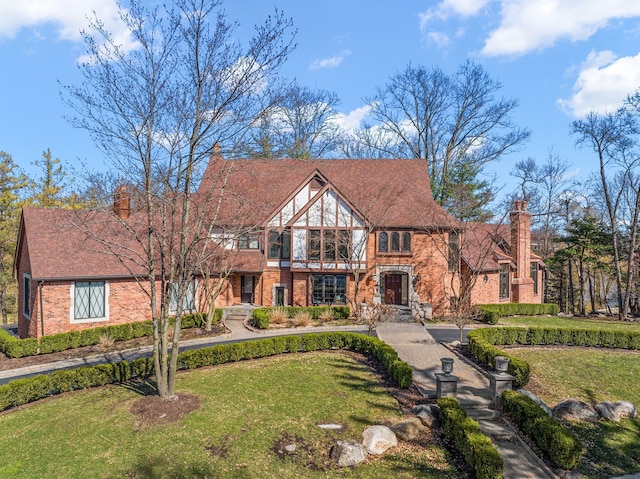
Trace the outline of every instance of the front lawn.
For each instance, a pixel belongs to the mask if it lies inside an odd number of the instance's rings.
[[[525,388],[534,392],[552,406],[560,401],[571,397],[592,404],[607,400],[613,401],[624,400],[631,402],[640,409],[640,351],[628,351],[599,348],[565,347],[518,347],[506,349],[530,364],[532,369],[530,382]],[[568,423],[572,429],[578,436],[587,450],[579,469],[590,478],[604,479],[640,471],[640,416],[634,419],[627,419],[618,423],[603,421],[596,423]]]
[[[201,406],[176,422],[151,425],[143,423],[132,412],[144,393],[145,384],[118,385],[71,393],[0,414],[0,448],[3,452],[0,470],[1,478],[164,478],[324,478],[328,477],[375,478],[456,478],[460,474],[448,463],[444,452],[429,431],[415,444],[403,444],[382,457],[372,457],[355,469],[336,469],[328,461],[329,447],[338,439],[361,440],[361,432],[368,425],[400,415],[398,405],[367,367],[348,355],[321,352],[283,355],[259,360],[246,361],[181,373],[176,380],[178,393],[195,395]],[[316,425],[325,423],[343,425],[343,430],[321,429]],[[296,451],[286,452],[282,445],[296,443]]]
[[[498,325],[503,326],[538,327],[555,327],[578,328],[587,328],[608,329],[623,330],[640,331],[640,322],[624,322],[611,319],[597,318],[573,318],[541,315],[543,316],[523,316],[501,317],[498,322]]]

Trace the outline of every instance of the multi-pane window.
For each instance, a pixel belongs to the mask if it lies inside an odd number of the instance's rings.
[[[258,235],[254,233],[245,233],[238,236],[238,249],[258,249],[259,247]]]
[[[308,231],[308,260],[320,260],[321,246],[321,230],[317,230],[313,229]]]
[[[78,320],[85,319],[101,318],[105,317],[105,281],[91,281],[89,282],[76,282],[74,286],[74,319]]]
[[[323,232],[323,260],[328,261],[334,261],[336,258],[336,234],[335,230],[325,229]]]
[[[27,275],[24,275],[23,280],[23,312],[25,317],[29,318],[31,314],[31,277]]]
[[[459,267],[459,260],[460,256],[459,251],[459,234],[455,232],[449,232],[448,267],[448,271],[458,271]]]
[[[314,304],[323,304],[344,303],[346,300],[346,275],[313,275],[312,280],[313,288],[312,293],[313,297],[312,299]]]
[[[407,231],[402,232],[396,231],[381,231],[378,235],[378,252],[383,253],[411,253],[411,232]]]
[[[182,311],[195,311],[195,286],[193,282],[190,282],[186,288],[185,294],[182,305]],[[179,284],[172,284],[171,286],[170,309],[171,313],[177,311],[179,290]]]
[[[534,294],[538,294],[538,263],[534,262],[533,261],[530,265],[530,275],[533,281],[533,290]]]
[[[509,264],[503,264],[500,266],[499,281],[499,299],[509,299]]]
[[[267,253],[269,259],[290,259],[291,251],[291,230],[286,230],[281,233],[275,230],[268,231],[268,238]]]
[[[338,250],[339,260],[344,261],[350,261],[351,241],[351,235],[349,230],[338,230]]]

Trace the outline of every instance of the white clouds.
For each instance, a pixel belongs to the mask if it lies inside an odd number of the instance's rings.
[[[420,28],[426,30],[429,24],[438,20],[446,20],[452,15],[466,17],[475,15],[493,0],[444,0],[437,5],[428,9],[427,11],[419,13]]]
[[[131,43],[128,31],[119,18],[117,5],[115,0],[21,0],[19,1],[6,1],[0,2],[0,38],[5,37],[12,38],[20,29],[39,27],[49,24],[55,27],[58,39],[73,41],[81,41],[80,31],[87,28],[89,24],[87,17],[92,18],[94,12],[118,42],[126,48],[130,48]]]
[[[576,117],[583,117],[591,111],[602,113],[614,111],[620,107],[627,95],[637,90],[640,86],[640,55],[617,58],[611,51],[591,52],[581,67],[580,72],[573,88],[573,93],[570,98],[558,100],[558,104],[567,112]]]
[[[482,50],[482,54],[489,56],[517,56],[552,46],[559,40],[566,39],[573,41],[582,41],[587,39],[600,29],[606,26],[610,20],[636,17],[640,16],[640,2],[625,0],[609,0],[605,3],[600,0],[502,0],[501,22],[498,28],[490,34]]]
[[[361,127],[362,123],[366,117],[369,113],[371,109],[370,105],[366,105],[361,107],[357,108],[346,114],[340,113],[335,116],[333,121],[335,121],[342,129],[348,133],[351,133],[355,130]]]
[[[352,53],[350,50],[343,50],[340,54],[327,58],[314,60],[309,67],[309,70],[336,68],[341,64],[344,59]]]

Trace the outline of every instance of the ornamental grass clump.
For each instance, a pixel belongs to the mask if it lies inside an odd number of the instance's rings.
[[[267,312],[269,319],[270,324],[278,326],[284,325],[289,322],[289,317],[287,309],[283,307],[277,307],[272,309]]]
[[[294,317],[290,321],[290,325],[297,327],[303,327],[310,326],[312,322],[312,317],[308,312],[302,311],[298,311]]]

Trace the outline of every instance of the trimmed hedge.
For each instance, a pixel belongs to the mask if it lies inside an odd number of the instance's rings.
[[[41,337],[39,345],[36,338],[19,339],[0,328],[0,351],[10,358],[16,358],[34,355],[38,354],[38,346],[41,354],[45,354],[99,344],[102,336],[107,334],[113,341],[121,341],[153,335],[153,328],[152,321],[143,321],[74,331]],[[206,315],[201,313],[183,315],[180,328],[185,329],[204,326]],[[222,317],[222,309],[215,309],[214,322],[220,321]],[[170,325],[174,324],[176,318],[170,318]]]
[[[554,466],[564,469],[571,469],[578,465],[581,459],[583,448],[581,442],[571,431],[567,429],[557,420],[549,416],[542,408],[529,398],[514,391],[504,391],[502,395],[502,406],[504,411],[519,428],[532,439],[536,445],[549,459]]]
[[[346,306],[313,306],[309,307],[295,306],[282,306],[280,307],[271,307],[257,308],[252,311],[252,322],[255,327],[261,329],[268,329],[270,324],[268,312],[276,308],[285,310],[289,318],[293,318],[300,312],[308,313],[313,319],[319,319],[324,311],[332,311],[334,318],[341,319],[348,319],[350,316],[350,308]]]
[[[381,362],[391,377],[403,388],[409,388],[413,382],[411,366],[399,359],[395,350],[379,339],[359,333],[342,332],[309,333],[301,336],[280,336],[244,342],[217,345],[196,350],[180,352],[178,358],[178,368],[183,370],[275,355],[287,352],[304,352],[328,349],[344,349],[372,356]],[[133,361],[122,361],[117,363],[83,367],[55,372],[12,381],[0,386],[0,412],[4,410],[64,392],[114,383],[122,383],[134,378],[144,378],[153,374],[153,362],[151,358],[141,358]]]
[[[504,304],[483,304],[475,306],[481,311],[481,321],[491,324],[496,324],[500,317],[519,315],[524,316],[547,315],[557,316],[559,309],[557,304],[543,303],[544,304],[530,303],[506,303]]]
[[[503,479],[503,461],[498,451],[491,441],[481,430],[477,422],[471,418],[461,409],[457,400],[453,398],[441,398],[436,402],[440,408],[440,419],[443,425],[446,436],[451,440],[454,446],[463,456],[467,465],[474,471],[474,477],[481,479]]]
[[[530,365],[523,360],[500,349],[495,345],[511,345],[515,344],[528,345],[564,345],[615,348],[635,350],[640,349],[640,331],[623,331],[580,328],[561,328],[551,327],[547,328],[537,327],[526,328],[506,327],[496,327],[494,328],[482,328],[471,331],[467,335],[470,351],[481,362],[495,367],[495,356],[507,356],[510,360],[508,372],[514,376],[514,385],[518,388],[524,387],[528,383],[530,374]]]

